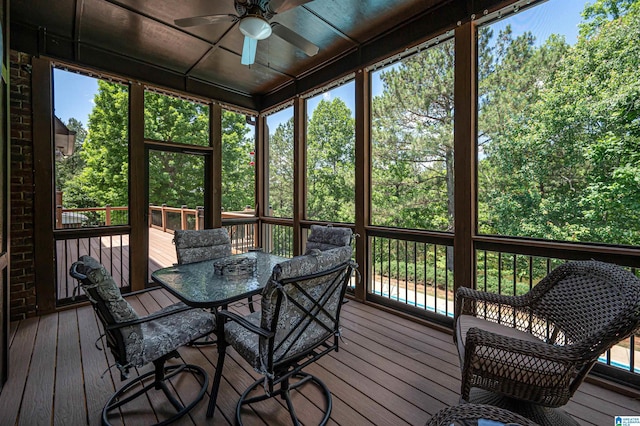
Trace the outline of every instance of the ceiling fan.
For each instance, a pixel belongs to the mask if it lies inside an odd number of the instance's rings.
[[[319,47],[292,30],[278,23],[269,21],[273,16],[300,5],[310,2],[312,0],[234,0],[235,8],[237,15],[229,14],[217,14],[177,19],[173,22],[180,27],[186,27],[223,22],[239,22],[239,30],[245,36],[243,46],[241,64],[249,65],[254,64],[258,40],[266,39],[273,34],[301,50],[310,57],[318,53]]]

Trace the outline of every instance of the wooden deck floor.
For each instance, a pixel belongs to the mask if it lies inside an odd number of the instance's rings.
[[[459,372],[456,350],[449,335],[406,320],[356,301],[351,301],[344,306],[342,320],[344,339],[339,352],[330,354],[308,369],[327,383],[333,394],[333,408],[330,424],[351,425],[423,425],[435,411],[458,402]],[[94,344],[100,332],[91,306],[84,307],[12,323],[10,338],[10,376],[0,396],[0,425],[99,425],[101,408],[114,388],[120,385],[118,370],[114,368],[101,377],[113,360],[110,354],[97,350]],[[585,425],[611,425],[615,415],[640,415],[640,401],[598,387],[585,382],[565,409]],[[207,398],[177,424],[232,424],[235,404],[241,392],[253,381],[257,374],[231,349],[224,368],[224,377],[214,420],[205,418]],[[264,403],[245,418],[246,424],[290,424],[281,400]],[[173,298],[161,289],[129,297],[130,303],[141,313],[154,311],[173,302]],[[183,360],[203,366],[211,378],[215,370],[216,348],[212,347],[184,348],[179,351]],[[163,408],[152,398],[127,415],[126,424],[148,424],[156,421],[154,410],[160,412]],[[320,419],[316,392],[306,391],[296,401],[304,422],[310,424]],[[237,305],[232,308],[244,314],[247,306]]]

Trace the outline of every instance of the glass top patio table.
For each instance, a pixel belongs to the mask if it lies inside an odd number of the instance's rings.
[[[189,306],[211,308],[226,305],[253,295],[260,293],[267,283],[271,275],[274,266],[289,259],[267,253],[256,251],[208,261],[173,266],[157,270],[151,274],[152,279]],[[255,260],[255,269],[249,273],[231,274],[220,274],[214,270],[214,264],[219,264],[227,261],[234,262],[242,259]]]

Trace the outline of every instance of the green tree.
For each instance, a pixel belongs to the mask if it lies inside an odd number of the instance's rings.
[[[382,94],[374,98],[372,109],[372,212],[374,223],[381,225],[420,229],[453,230],[453,188],[454,182],[453,121],[454,47],[451,39],[408,58],[380,73],[383,90]]]
[[[155,151],[151,151],[149,155],[149,202],[156,205],[165,204],[169,206],[178,207],[185,205],[191,208],[204,205],[204,162],[201,156],[182,153]],[[205,146],[209,145],[209,106],[198,103],[154,92],[145,92],[145,138],[155,140]]]
[[[76,132],[73,153],[68,156],[56,153],[55,166],[56,166],[55,173],[56,189],[65,192],[67,185],[73,178],[77,174],[84,168],[84,162],[80,153],[83,144],[87,136],[87,131],[81,122],[72,117],[68,121],[66,125],[69,130]]]
[[[255,166],[250,164],[251,158],[250,153],[255,151],[255,137],[248,126],[245,115],[229,111],[223,111],[222,124],[222,205],[225,211],[241,211],[246,207],[255,208]]]
[[[639,105],[640,81],[636,71],[640,64],[640,2],[602,0],[586,7],[583,15],[588,20],[582,25],[578,43],[569,47],[562,38],[554,35],[537,48],[531,40],[525,50],[518,41],[505,39],[504,53],[484,83],[490,92],[498,90],[503,98],[487,96],[480,114],[487,142],[481,164],[481,210],[484,206],[486,222],[480,224],[483,232],[558,240],[638,244],[640,196],[640,144]]]
[[[116,206],[128,205],[128,90],[124,85],[98,80],[98,91],[94,98],[94,107],[89,117],[88,133],[80,154],[81,158],[85,165],[81,172],[68,182],[66,188],[65,199],[71,206],[82,207],[94,207],[109,204]]]
[[[65,186],[65,204],[78,207],[115,206],[127,206],[129,197],[128,186],[128,103],[128,90],[126,86],[99,80],[97,93],[94,99],[95,106],[90,115],[88,133],[79,155],[82,160]],[[149,157],[149,201],[154,204],[165,204],[178,207],[184,205],[193,208],[204,203],[204,161],[202,156],[185,153],[166,152],[151,150]],[[205,146],[209,144],[209,109],[207,105],[152,92],[145,92],[145,139]],[[245,206],[254,204],[253,178],[254,174],[253,168],[249,163],[249,154],[254,148],[253,139],[248,137],[249,130],[244,115],[224,111],[222,119],[223,147],[223,204],[227,210],[242,210]]]
[[[354,120],[351,115],[351,111],[341,99],[336,98],[331,101],[321,100],[317,105],[308,124],[307,141],[307,218],[314,220],[320,220],[336,222],[355,222],[355,133]]]
[[[293,131],[293,117],[283,123],[279,124],[269,139],[269,206],[272,210],[271,214],[276,217],[280,217],[293,218],[293,163],[294,157],[293,148],[294,144]]]
[[[481,232],[508,235],[525,235],[533,237],[541,237],[549,232],[547,224],[549,206],[542,201],[550,192],[550,185],[556,188],[563,184],[552,178],[557,175],[569,176],[566,170],[576,163],[575,156],[570,156],[568,151],[559,157],[549,150],[559,150],[558,144],[543,146],[533,141],[539,113],[534,111],[543,91],[555,77],[559,65],[568,48],[562,37],[551,36],[544,45],[536,48],[534,36],[528,32],[514,38],[509,25],[498,36],[493,50],[491,70],[479,83],[483,95],[479,101],[479,138],[482,159],[479,163],[479,212]],[[566,195],[566,191],[552,191],[561,197]],[[541,150],[545,150],[547,157],[543,156]]]
[[[551,141],[554,136],[565,145],[572,145],[573,150],[580,153],[578,171],[579,181],[572,186],[574,196],[563,214],[572,219],[573,240],[625,244],[640,244],[640,100],[640,77],[637,71],[640,67],[640,1],[599,1],[585,8],[584,16],[593,18],[597,25],[590,27],[590,31],[581,31],[578,41],[566,59],[557,77],[545,92],[538,109],[547,113],[541,116],[538,133]],[[610,20],[603,20],[606,15]]]

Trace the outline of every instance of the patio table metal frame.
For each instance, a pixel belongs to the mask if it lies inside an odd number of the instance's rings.
[[[254,251],[224,258],[188,264],[178,265],[157,270],[151,274],[152,279],[189,306],[204,308],[210,308],[216,316],[216,324],[223,320],[217,313],[219,307],[225,307],[229,304],[260,293],[270,279],[274,265],[289,259],[275,255],[258,251]],[[252,273],[233,275],[220,274],[215,271],[214,264],[226,260],[234,261],[243,258],[256,260],[256,268]],[[221,327],[216,327],[218,354],[216,371],[222,371],[224,359],[224,354],[227,344],[221,332]],[[207,417],[212,417],[213,411],[212,402],[217,400],[218,387],[215,380],[212,386]]]

